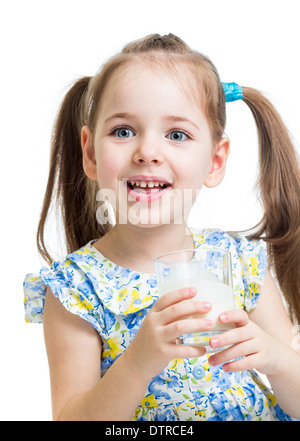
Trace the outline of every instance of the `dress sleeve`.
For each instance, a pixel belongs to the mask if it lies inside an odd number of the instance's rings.
[[[265,242],[262,240],[249,240],[244,237],[239,237],[237,244],[237,250],[240,263],[243,282],[244,297],[243,302],[244,309],[249,312],[256,307],[261,291],[261,287],[263,286],[265,278],[267,266],[267,256]]]
[[[101,302],[93,287],[92,282],[77,265],[69,260],[61,264],[57,262],[53,263],[50,268],[46,267],[41,268],[39,275],[28,274],[25,278],[23,285],[24,289],[24,297],[25,321],[29,323],[42,323],[46,291],[48,286],[55,297],[59,299],[63,306],[70,312],[79,316],[89,322],[97,331],[101,335],[104,328],[103,309]]]
[[[28,323],[43,323],[43,313],[45,298],[46,290],[42,284],[41,279],[39,275],[31,274],[26,274],[23,284],[24,298],[25,320]]]

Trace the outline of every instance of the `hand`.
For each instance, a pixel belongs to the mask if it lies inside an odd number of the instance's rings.
[[[198,346],[188,346],[176,344],[176,339],[182,334],[200,331],[206,331],[212,327],[212,322],[202,317],[192,318],[186,317],[197,314],[205,314],[211,309],[211,305],[203,302],[198,302],[190,300],[195,296],[196,292],[195,288],[184,288],[166,294],[158,299],[145,318],[137,334],[125,352],[124,355],[131,370],[135,370],[136,375],[143,375],[150,379],[161,372],[172,359],[179,358],[190,358],[202,356],[206,352],[205,348]]]
[[[215,349],[233,345],[209,357],[209,363],[214,366],[225,363],[221,368],[227,372],[231,372],[252,369],[256,369],[265,374],[271,374],[275,372],[280,361],[279,350],[280,342],[274,339],[253,322],[249,318],[246,312],[242,310],[232,310],[224,313],[219,316],[219,320],[223,323],[234,323],[236,327],[217,336],[210,339],[210,346]],[[244,357],[236,361],[229,361],[240,357]]]

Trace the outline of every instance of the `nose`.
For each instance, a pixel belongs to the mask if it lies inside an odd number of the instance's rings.
[[[157,139],[142,137],[144,138],[140,138],[133,156],[133,162],[140,165],[160,165],[164,161],[162,151],[162,147]]]

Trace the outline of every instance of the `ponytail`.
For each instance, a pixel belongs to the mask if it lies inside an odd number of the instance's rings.
[[[62,218],[65,234],[67,253],[73,252],[91,240],[103,236],[108,230],[110,225],[100,225],[96,219],[96,203],[97,183],[88,179],[84,172],[82,162],[81,134],[82,120],[82,109],[84,105],[84,99],[87,92],[91,77],[83,77],[75,83],[67,93],[59,111],[53,131],[49,175],[40,219],[37,234],[37,245],[39,253],[49,263],[53,262],[45,242],[45,227],[53,197],[56,202],[56,206]]]
[[[258,230],[249,237],[254,238],[262,238],[266,241],[270,263],[273,267],[281,290],[286,300],[290,317],[295,322],[300,323],[300,174],[298,160],[287,129],[272,104],[257,90],[244,87],[243,92],[243,99],[250,109],[254,117],[258,131],[260,172],[258,183],[264,208],[264,215],[258,226]]]

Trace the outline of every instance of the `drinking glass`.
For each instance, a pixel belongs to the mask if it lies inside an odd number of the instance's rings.
[[[218,320],[218,316],[224,311],[234,309],[234,297],[232,283],[232,271],[231,256],[230,252],[206,247],[200,247],[196,249],[190,249],[182,251],[177,251],[159,256],[155,261],[157,274],[159,295],[161,296],[169,292],[183,288],[190,287],[195,287],[197,291],[196,295],[190,300],[203,301],[207,301],[211,303],[212,307],[208,313],[202,314],[197,314],[189,317],[194,317],[198,316],[212,320],[213,324],[212,328],[207,331],[202,331],[181,335],[177,341],[179,344],[190,345],[198,345],[205,346],[208,352],[213,352],[209,345],[209,339],[216,335],[234,327],[234,324],[223,324]]]

